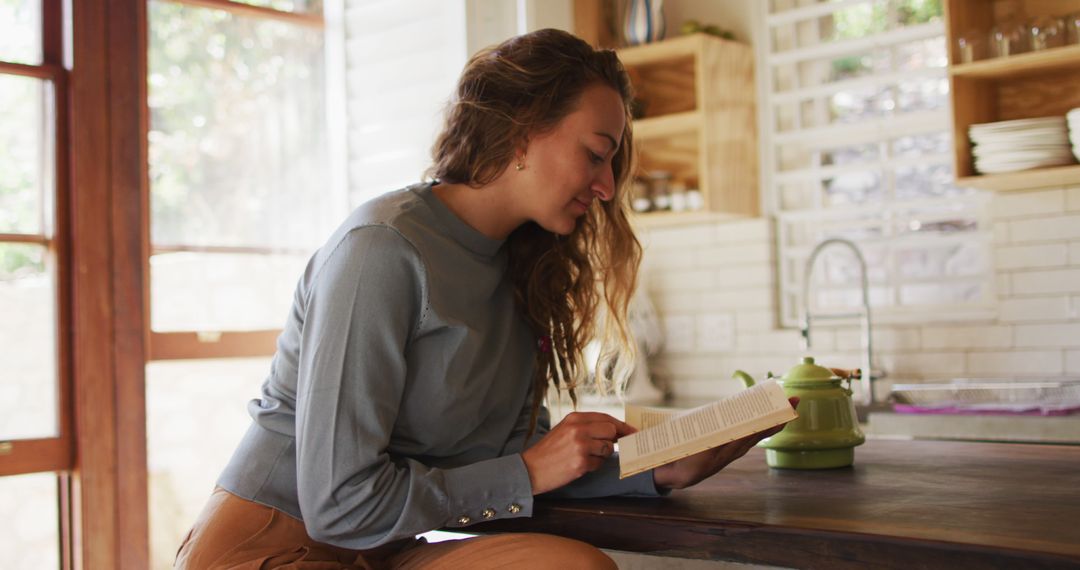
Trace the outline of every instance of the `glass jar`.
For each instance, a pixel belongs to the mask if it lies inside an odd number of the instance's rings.
[[[1066,35],[1066,43],[1073,45],[1080,45],[1080,11],[1069,14],[1064,17],[1064,23]]]
[[[652,202],[649,196],[649,184],[644,180],[640,178],[634,178],[631,184],[632,199],[631,202],[632,209],[636,212],[648,212],[652,206]]]
[[[1027,46],[1027,27],[1015,21],[1006,21],[994,26],[990,31],[989,40],[991,57],[1006,57],[1028,51]]]
[[[672,173],[665,171],[654,171],[650,173],[651,190],[650,194],[654,210],[663,211],[670,210],[671,206],[670,191],[670,185],[672,177]]]
[[[957,57],[957,63],[969,63],[987,58],[986,57],[986,39],[985,35],[977,30],[968,30],[959,36],[956,41]]]
[[[1043,16],[1032,19],[1028,24],[1028,40],[1031,51],[1039,51],[1063,46],[1065,42],[1065,26],[1063,18],[1048,16]]]

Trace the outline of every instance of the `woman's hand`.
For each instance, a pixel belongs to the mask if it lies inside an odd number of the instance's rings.
[[[605,459],[613,453],[615,441],[620,437],[633,433],[635,429],[621,421],[606,414],[594,412],[573,412],[567,416],[537,443],[522,453],[522,458],[528,471],[534,494],[539,494],[556,489],[600,467]]]
[[[761,440],[780,432],[785,427],[781,425],[770,429],[682,459],[657,467],[654,471],[654,482],[657,487],[680,489],[691,486],[711,476],[730,463],[742,456]],[[797,407],[800,398],[794,397],[788,399],[793,408]]]

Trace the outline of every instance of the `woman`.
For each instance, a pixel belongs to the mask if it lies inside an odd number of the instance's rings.
[[[620,481],[613,442],[633,429],[604,413],[573,413],[551,430],[542,401],[549,384],[573,391],[599,302],[610,316],[602,335],[611,354],[628,348],[624,314],[636,277],[641,250],[627,222],[625,184],[633,152],[628,109],[632,95],[627,75],[612,51],[597,51],[565,31],[544,30],[512,39],[473,57],[464,71],[434,150],[433,181],[381,196],[357,209],[312,258],[297,288],[292,309],[261,397],[248,405],[254,420],[176,559],[180,568],[356,568],[552,566],[611,568],[612,561],[595,548],[576,541],[545,535],[505,535],[427,544],[414,535],[441,527],[466,527],[485,520],[531,516],[533,495],[547,493],[570,497],[614,495],[652,496],[702,480],[747,451],[765,433]]]

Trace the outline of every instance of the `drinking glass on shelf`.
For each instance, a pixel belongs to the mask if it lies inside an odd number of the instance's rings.
[[[1066,31],[1066,43],[1073,45],[1080,45],[1080,11],[1065,16],[1064,20]]]
[[[1065,34],[1064,26],[1064,22],[1061,18],[1050,16],[1042,16],[1032,19],[1028,24],[1029,43],[1031,51],[1039,51],[1064,45]]]
[[[976,30],[968,30],[960,35],[956,41],[957,55],[958,63],[969,63],[986,58],[986,39],[983,34]]]
[[[991,29],[989,39],[991,57],[1005,57],[1018,54],[1027,51],[1027,27],[1015,21],[1006,21],[996,25]]]

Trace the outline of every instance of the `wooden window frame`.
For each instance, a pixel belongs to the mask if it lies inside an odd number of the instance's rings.
[[[202,331],[154,331],[148,324],[149,361],[254,357],[268,357],[273,355],[276,349],[276,339],[282,329]],[[290,24],[325,30],[325,21],[321,13],[289,12],[227,0],[157,0],[164,2],[226,11],[235,15],[279,21]],[[273,248],[254,247],[198,246],[183,244],[151,244],[151,255],[168,252],[235,253],[254,254],[297,253]],[[147,276],[144,297],[150,301],[150,280]],[[148,232],[149,224],[148,219],[145,223]]]
[[[42,61],[38,64],[23,64],[0,61],[0,74],[38,79],[50,83],[52,87],[54,158],[54,173],[52,235],[46,234],[43,226],[37,234],[0,234],[0,242],[38,245],[46,247],[55,263],[54,286],[56,365],[58,435],[54,437],[0,441],[0,476],[70,470],[74,465],[71,389],[71,340],[69,334],[71,319],[68,232],[68,211],[66,200],[68,186],[67,143],[67,73],[62,63],[63,52],[61,0],[43,0],[42,5]]]
[[[278,331],[227,331],[214,338],[192,332],[151,334],[149,323],[149,210],[147,70],[147,0],[43,0],[43,62],[39,65],[0,62],[0,73],[52,81],[55,99],[55,219],[53,235],[0,234],[0,241],[47,245],[56,260],[59,437],[0,442],[0,476],[40,472],[57,472],[62,567],[134,570],[149,567],[145,368],[150,359],[235,357],[270,354]],[[323,28],[322,15],[288,13],[224,0],[167,0]],[[70,21],[70,36],[65,38],[65,20]],[[68,41],[73,62],[65,56]]]

